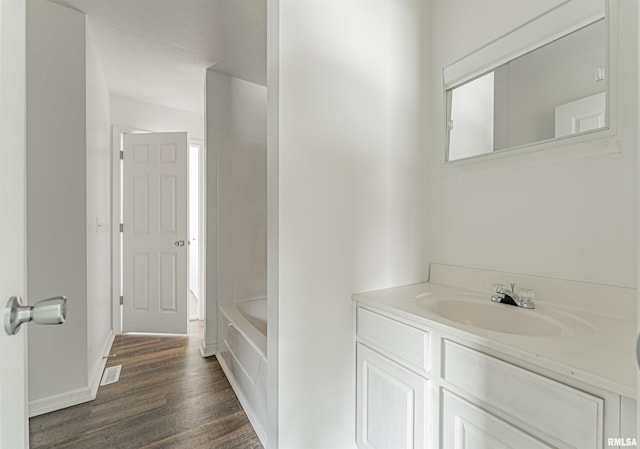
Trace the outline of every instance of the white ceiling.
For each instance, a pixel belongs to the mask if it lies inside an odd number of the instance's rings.
[[[83,12],[89,17],[89,24],[107,82],[112,93],[140,99],[148,102],[200,113],[204,112],[204,89],[205,69],[210,68],[257,84],[266,85],[266,0],[50,0]]]

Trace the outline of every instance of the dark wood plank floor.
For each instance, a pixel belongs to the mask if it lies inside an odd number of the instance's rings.
[[[116,337],[111,353],[118,356],[109,360],[107,366],[122,364],[122,369],[119,382],[101,387],[94,401],[30,419],[30,443],[32,449],[45,448],[105,449],[109,448],[136,449],[180,448],[261,449],[261,445],[215,357],[201,359],[198,346],[202,340],[197,329],[191,337],[171,337],[120,335]]]

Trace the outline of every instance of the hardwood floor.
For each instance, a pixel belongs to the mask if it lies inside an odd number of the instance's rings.
[[[32,449],[44,448],[113,449],[205,448],[228,449],[262,449],[261,445],[215,357],[201,358],[199,352],[200,337],[196,334],[189,337],[172,337],[120,335],[115,338],[111,353],[118,356],[109,360],[107,366],[122,365],[120,379],[117,383],[100,387],[95,401],[36,417],[30,419],[30,444]]]

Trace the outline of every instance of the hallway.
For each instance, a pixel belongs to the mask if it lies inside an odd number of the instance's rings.
[[[108,360],[107,366],[123,365],[119,382],[101,387],[94,401],[30,419],[30,448],[126,449],[177,448],[262,449],[261,445],[215,357],[201,358],[199,351],[203,322],[190,321],[190,337],[117,335],[110,354],[118,356]]]

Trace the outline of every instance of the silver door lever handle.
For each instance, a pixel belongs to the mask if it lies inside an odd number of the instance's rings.
[[[67,309],[66,304],[67,299],[63,296],[54,297],[42,300],[38,302],[33,306],[23,305],[21,297],[15,296],[9,299],[4,311],[4,330],[9,335],[13,335],[17,333],[21,324],[33,321],[38,324],[61,324],[65,322]]]

